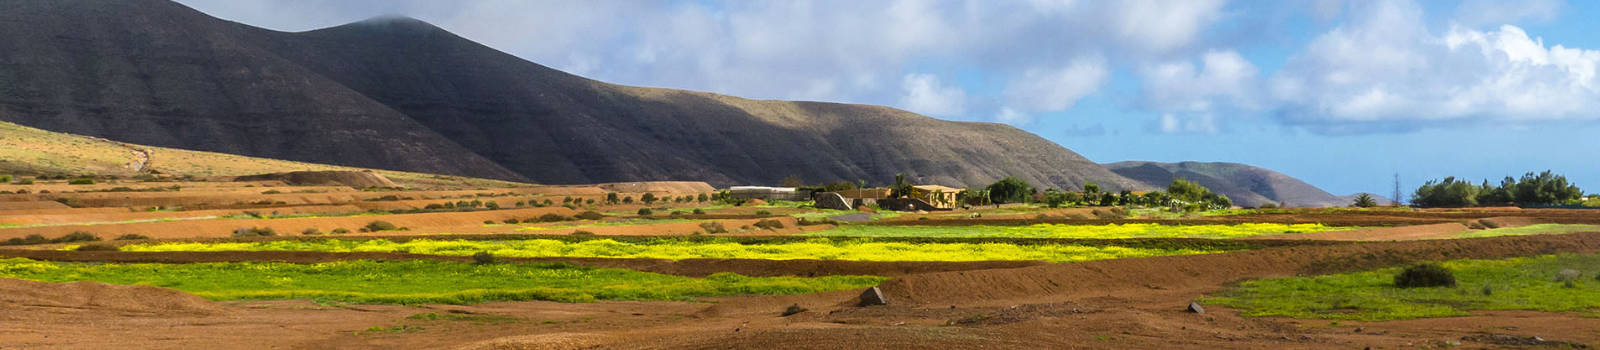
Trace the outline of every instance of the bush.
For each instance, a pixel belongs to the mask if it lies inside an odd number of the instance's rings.
[[[637,215],[644,216],[649,216],[653,215],[653,211],[649,208],[641,208],[637,211]]]
[[[13,179],[12,175],[0,175],[0,183],[8,183],[12,181]]]
[[[1433,263],[1422,263],[1408,267],[1399,274],[1395,276],[1394,283],[1396,287],[1405,288],[1430,287],[1452,287],[1456,285],[1456,280],[1452,271],[1440,265]]]
[[[753,225],[759,228],[772,230],[781,229],[786,226],[780,221],[772,219],[762,219]]]
[[[94,243],[82,245],[76,248],[76,251],[116,251],[120,249],[118,247],[110,244],[102,243]]]
[[[68,185],[91,185],[96,183],[92,178],[82,177],[84,178],[76,178],[69,180]]]
[[[789,306],[782,312],[781,316],[785,317],[804,312],[808,310],[799,306],[798,304],[794,304]]]
[[[276,232],[270,227],[265,228],[253,227],[242,227],[236,229],[231,236],[238,237],[260,237],[277,236]]]
[[[308,235],[306,236],[315,235],[321,235],[322,233],[321,231],[315,228],[308,228],[302,231],[302,235]]]
[[[697,208],[692,211],[693,214],[698,215],[702,215],[706,214],[706,211],[702,209]]]
[[[2,243],[5,245],[25,245],[49,243],[50,240],[39,234],[32,234],[22,238],[11,238]]]
[[[81,231],[73,232],[53,240],[53,242],[60,243],[80,242],[101,241],[100,237],[90,233]]]
[[[759,210],[755,212],[755,216],[756,215],[764,216],[771,215],[771,212],[767,210]]]
[[[481,251],[472,255],[473,260],[477,264],[491,264],[496,262],[496,257],[490,253],[486,251]]]
[[[347,234],[351,231],[345,228],[337,228],[331,231],[332,234]]]
[[[538,219],[539,222],[557,222],[566,221],[569,219],[566,217],[558,214],[552,213],[541,215]]]
[[[115,238],[115,240],[147,240],[152,238],[144,235],[136,234],[125,234]]]
[[[585,211],[578,214],[574,217],[582,220],[602,220],[605,216],[599,212],[591,211]]]
[[[483,221],[484,226],[485,225],[492,225],[496,223],[492,220],[487,220]]]
[[[19,178],[14,181],[14,184],[23,185],[29,185],[34,184],[34,179],[28,178]]]
[[[707,233],[710,234],[724,233],[728,232],[722,223],[718,222],[705,222],[698,225]]]
[[[1012,177],[1008,176],[990,185],[986,188],[991,202],[999,204],[1012,203],[1022,203],[1033,193],[1033,187],[1025,181]]]
[[[1278,204],[1272,202],[1268,202],[1260,205],[1258,208],[1263,209],[1275,209],[1280,208]],[[1361,200],[1359,196],[1356,200],[1356,206],[1360,207]],[[1362,196],[1367,196],[1363,192]],[[1369,195],[1368,197],[1369,201],[1371,199]]]
[[[502,221],[505,224],[518,224],[519,222],[520,221],[514,218],[509,218],[511,219],[506,219]]]
[[[363,232],[375,232],[395,230],[399,229],[399,227],[391,223],[384,221],[372,221],[363,227]]]

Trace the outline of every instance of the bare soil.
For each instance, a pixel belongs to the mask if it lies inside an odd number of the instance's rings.
[[[1600,252],[1600,233],[1284,247],[1213,255],[1166,257],[904,274],[882,285],[890,306],[855,307],[857,290],[804,295],[715,298],[709,303],[653,302],[606,302],[579,304],[540,302],[491,303],[465,306],[318,305],[302,301],[222,302],[219,313],[162,313],[128,312],[86,304],[21,302],[1,303],[0,324],[13,331],[0,334],[0,347],[99,348],[409,348],[536,349],[616,348],[642,349],[765,348],[810,349],[865,348],[985,348],[1008,349],[1067,348],[1439,348],[1455,342],[1471,348],[1501,348],[1508,341],[1533,337],[1579,345],[1600,343],[1600,321],[1574,314],[1512,311],[1484,312],[1465,317],[1383,322],[1348,322],[1238,317],[1233,310],[1212,306],[1202,315],[1182,311],[1187,302],[1242,279],[1357,270],[1421,260]],[[405,318],[423,312],[503,316],[507,322],[425,321]],[[47,295],[69,284],[27,284],[26,288]],[[810,310],[783,318],[779,313],[791,304]],[[160,298],[183,299],[179,292]]]

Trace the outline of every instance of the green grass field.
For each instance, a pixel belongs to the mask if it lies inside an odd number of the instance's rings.
[[[575,241],[540,239],[490,241],[417,239],[401,242],[382,240],[319,240],[224,243],[159,243],[122,246],[123,251],[284,251],[353,252],[403,252],[407,253],[463,256],[482,251],[505,257],[583,257],[685,259],[697,258],[790,260],[797,259],[872,261],[948,261],[1037,260],[1065,262],[1158,256],[1218,253],[1229,250],[1223,247],[1195,246],[1172,246],[1164,247],[1062,244],[1024,244],[1005,242],[974,243],[879,241],[868,239],[841,239],[815,238],[802,241],[783,241],[756,243],[719,239],[660,239],[629,241],[602,239]]]
[[[1526,226],[1472,231],[1460,234],[1459,237],[1464,238],[1507,236],[1537,235],[1546,234],[1563,234],[1581,232],[1600,232],[1600,225],[1566,224],[1536,224]]]
[[[13,258],[0,260],[0,276],[48,282],[93,281],[116,284],[147,285],[176,289],[214,300],[267,299],[309,299],[341,302],[387,304],[462,304],[486,302],[539,300],[569,302],[586,302],[598,300],[690,300],[701,297],[759,294],[798,294],[870,287],[888,279],[874,276],[780,277],[749,277],[723,272],[700,279],[619,269],[594,268],[562,264],[524,263],[477,264],[426,260],[396,261],[347,261],[310,264],[266,263],[128,264],[60,263]]]
[[[1080,225],[1040,224],[1024,226],[900,226],[878,225],[845,225],[830,230],[808,233],[815,236],[860,237],[988,237],[1043,238],[1117,239],[1136,238],[1198,238],[1221,239],[1288,233],[1307,233],[1348,229],[1343,227],[1331,227],[1318,224],[1296,224],[1292,225],[1263,223],[1233,225],[1176,225],[1142,224]]]
[[[1595,279],[1600,269],[1600,255],[1555,255],[1501,260],[1461,260],[1444,262],[1444,266],[1453,270],[1458,282],[1457,287],[1399,288],[1393,286],[1393,277],[1402,269],[1397,267],[1373,271],[1323,276],[1268,279],[1244,282],[1238,289],[1203,299],[1206,303],[1222,305],[1241,309],[1244,316],[1279,316],[1301,318],[1368,320],[1392,320],[1467,315],[1472,310],[1529,310],[1585,313],[1589,316],[1600,316],[1600,282]],[[1559,271],[1571,268],[1582,273],[1569,286],[1557,280]]]

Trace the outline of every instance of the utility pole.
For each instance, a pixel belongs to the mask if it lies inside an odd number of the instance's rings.
[[[1398,206],[1402,205],[1403,201],[1401,197],[1399,174],[1395,172],[1394,177],[1393,197],[1391,197],[1392,203],[1394,206]]]

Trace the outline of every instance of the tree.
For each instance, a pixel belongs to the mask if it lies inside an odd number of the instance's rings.
[[[1500,186],[1493,186],[1486,180],[1483,181],[1474,199],[1478,205],[1510,205],[1514,203],[1513,195],[1511,191],[1516,185],[1515,181],[1511,177],[1507,177],[1502,181]]]
[[[781,180],[780,186],[785,187],[801,187],[805,185],[799,176],[795,174],[790,174]]]
[[[1049,189],[1044,192],[1044,199],[1048,206],[1052,208],[1056,208],[1067,202],[1067,197],[1064,192],[1053,189]]]
[[[1099,198],[1099,193],[1101,190],[1099,186],[1091,182],[1086,182],[1083,186],[1083,198],[1088,199],[1091,203]]]
[[[904,174],[895,174],[895,182],[891,189],[890,198],[902,198],[911,196],[913,186],[908,182],[907,182]]]
[[[989,194],[988,198],[994,203],[1000,204],[1009,203],[1020,203],[1025,202],[1034,191],[1032,186],[1023,180],[1008,176],[988,186],[986,190]]]
[[[606,200],[605,200],[607,204],[616,204],[620,202],[619,195],[616,193],[607,193]]]
[[[696,197],[697,202],[699,202],[703,203],[708,201],[709,200],[709,196],[705,193],[701,193]]]
[[[1466,181],[1458,181],[1454,176],[1445,178],[1441,181],[1437,180],[1430,180],[1416,190],[1412,197],[1412,204],[1423,207],[1464,207],[1476,205],[1476,193],[1480,189]]]
[[[1366,193],[1360,193],[1355,199],[1352,205],[1356,207],[1363,208],[1368,208],[1373,207],[1378,205],[1374,198],[1370,195]]]
[[[1232,200],[1223,195],[1214,193],[1195,182],[1177,178],[1169,185],[1166,195],[1170,196],[1169,204],[1181,204],[1186,210],[1193,209],[1224,209],[1232,207]]]
[[[1527,173],[1518,180],[1511,192],[1517,205],[1556,205],[1574,201],[1581,200],[1583,191],[1576,186],[1569,184],[1565,177],[1547,170],[1537,175],[1531,172]]]
[[[640,201],[648,205],[652,204],[658,200],[654,194],[650,193],[645,193],[640,197]]]

